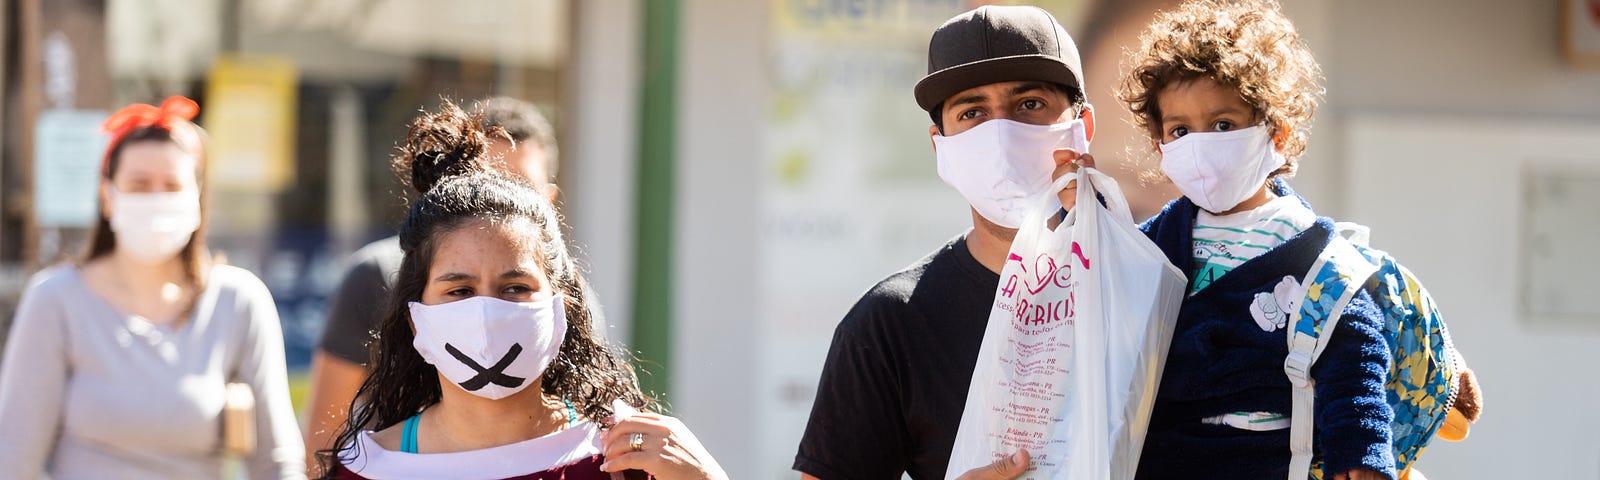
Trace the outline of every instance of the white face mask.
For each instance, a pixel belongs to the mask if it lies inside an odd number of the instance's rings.
[[[938,174],[945,182],[958,190],[981,216],[999,226],[1013,229],[1021,226],[1027,205],[1026,201],[1036,197],[1049,188],[1052,182],[1051,174],[1056,167],[1051,153],[1058,148],[1071,148],[1081,153],[1087,153],[1088,144],[1082,119],[1050,125],[1032,125],[1004,119],[996,119],[984,122],[962,133],[951,136],[936,135],[932,138],[935,144]]]
[[[201,219],[198,190],[188,190],[173,192],[141,193],[121,193],[112,188],[111,195],[113,208],[109,223],[115,237],[117,251],[139,262],[150,264],[157,264],[171,259],[187,245],[200,224]]]
[[[446,378],[465,391],[484,398],[499,399],[514,394],[535,383],[559,352],[567,325],[561,295],[556,295],[547,300],[521,303],[482,296],[431,306],[416,302],[408,303],[415,331],[413,347]]]
[[[1162,152],[1161,169],[1181,193],[1202,209],[1215,213],[1232,209],[1258,191],[1271,173],[1287,161],[1275,148],[1270,130],[1264,124],[1252,127],[1224,132],[1191,133],[1160,146]]]

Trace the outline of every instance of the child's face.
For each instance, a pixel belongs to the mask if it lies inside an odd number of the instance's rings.
[[[1160,113],[1161,143],[1169,143],[1189,133],[1226,131],[1254,126],[1260,121],[1251,105],[1244,100],[1236,88],[1219,83],[1208,77],[1202,77],[1191,81],[1170,83],[1157,94],[1157,104]]]

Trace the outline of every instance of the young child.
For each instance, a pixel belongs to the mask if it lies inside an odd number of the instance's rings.
[[[1299,283],[1327,244],[1337,236],[1333,220],[1319,216],[1286,183],[1306,147],[1312,117],[1320,92],[1320,70],[1294,28],[1272,0],[1189,0],[1173,11],[1159,13],[1145,33],[1117,92],[1161,154],[1160,170],[1184,195],[1142,226],[1175,265],[1190,275],[1190,289],[1181,310],[1138,471],[1140,478],[1283,478],[1288,475],[1291,384],[1285,374],[1286,320],[1299,302]],[[1385,319],[1365,291],[1350,303],[1310,374],[1315,382],[1315,452],[1327,477],[1339,479],[1396,478],[1390,443],[1392,413],[1384,389],[1391,355],[1382,331]]]

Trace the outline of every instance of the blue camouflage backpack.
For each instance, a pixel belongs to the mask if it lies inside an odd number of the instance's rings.
[[[1290,434],[1291,458],[1289,480],[1323,479],[1321,460],[1313,457],[1313,429],[1314,381],[1308,372],[1324,349],[1333,329],[1348,304],[1361,288],[1367,290],[1387,321],[1383,331],[1390,347],[1392,361],[1386,386],[1388,402],[1393,410],[1392,443],[1397,473],[1404,474],[1444,422],[1457,394],[1455,377],[1460,363],[1434,301],[1414,275],[1385,252],[1367,246],[1368,227],[1340,222],[1338,235],[1321,253],[1301,284],[1304,294],[1288,320],[1289,353],[1284,368],[1292,384],[1293,398]],[[1352,232],[1347,240],[1342,234]]]

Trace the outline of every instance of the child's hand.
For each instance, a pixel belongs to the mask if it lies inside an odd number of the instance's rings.
[[[1062,148],[1053,151],[1053,157],[1056,167],[1052,173],[1052,181],[1068,173],[1077,171],[1080,165],[1087,167],[1095,167],[1092,155],[1088,154],[1080,154],[1071,148]],[[1067,188],[1057,193],[1064,210],[1070,211],[1075,205],[1077,196],[1077,182],[1073,181],[1068,184]]]
[[[1356,469],[1345,473],[1334,476],[1332,480],[1387,480],[1388,477],[1380,473],[1367,469]]]

